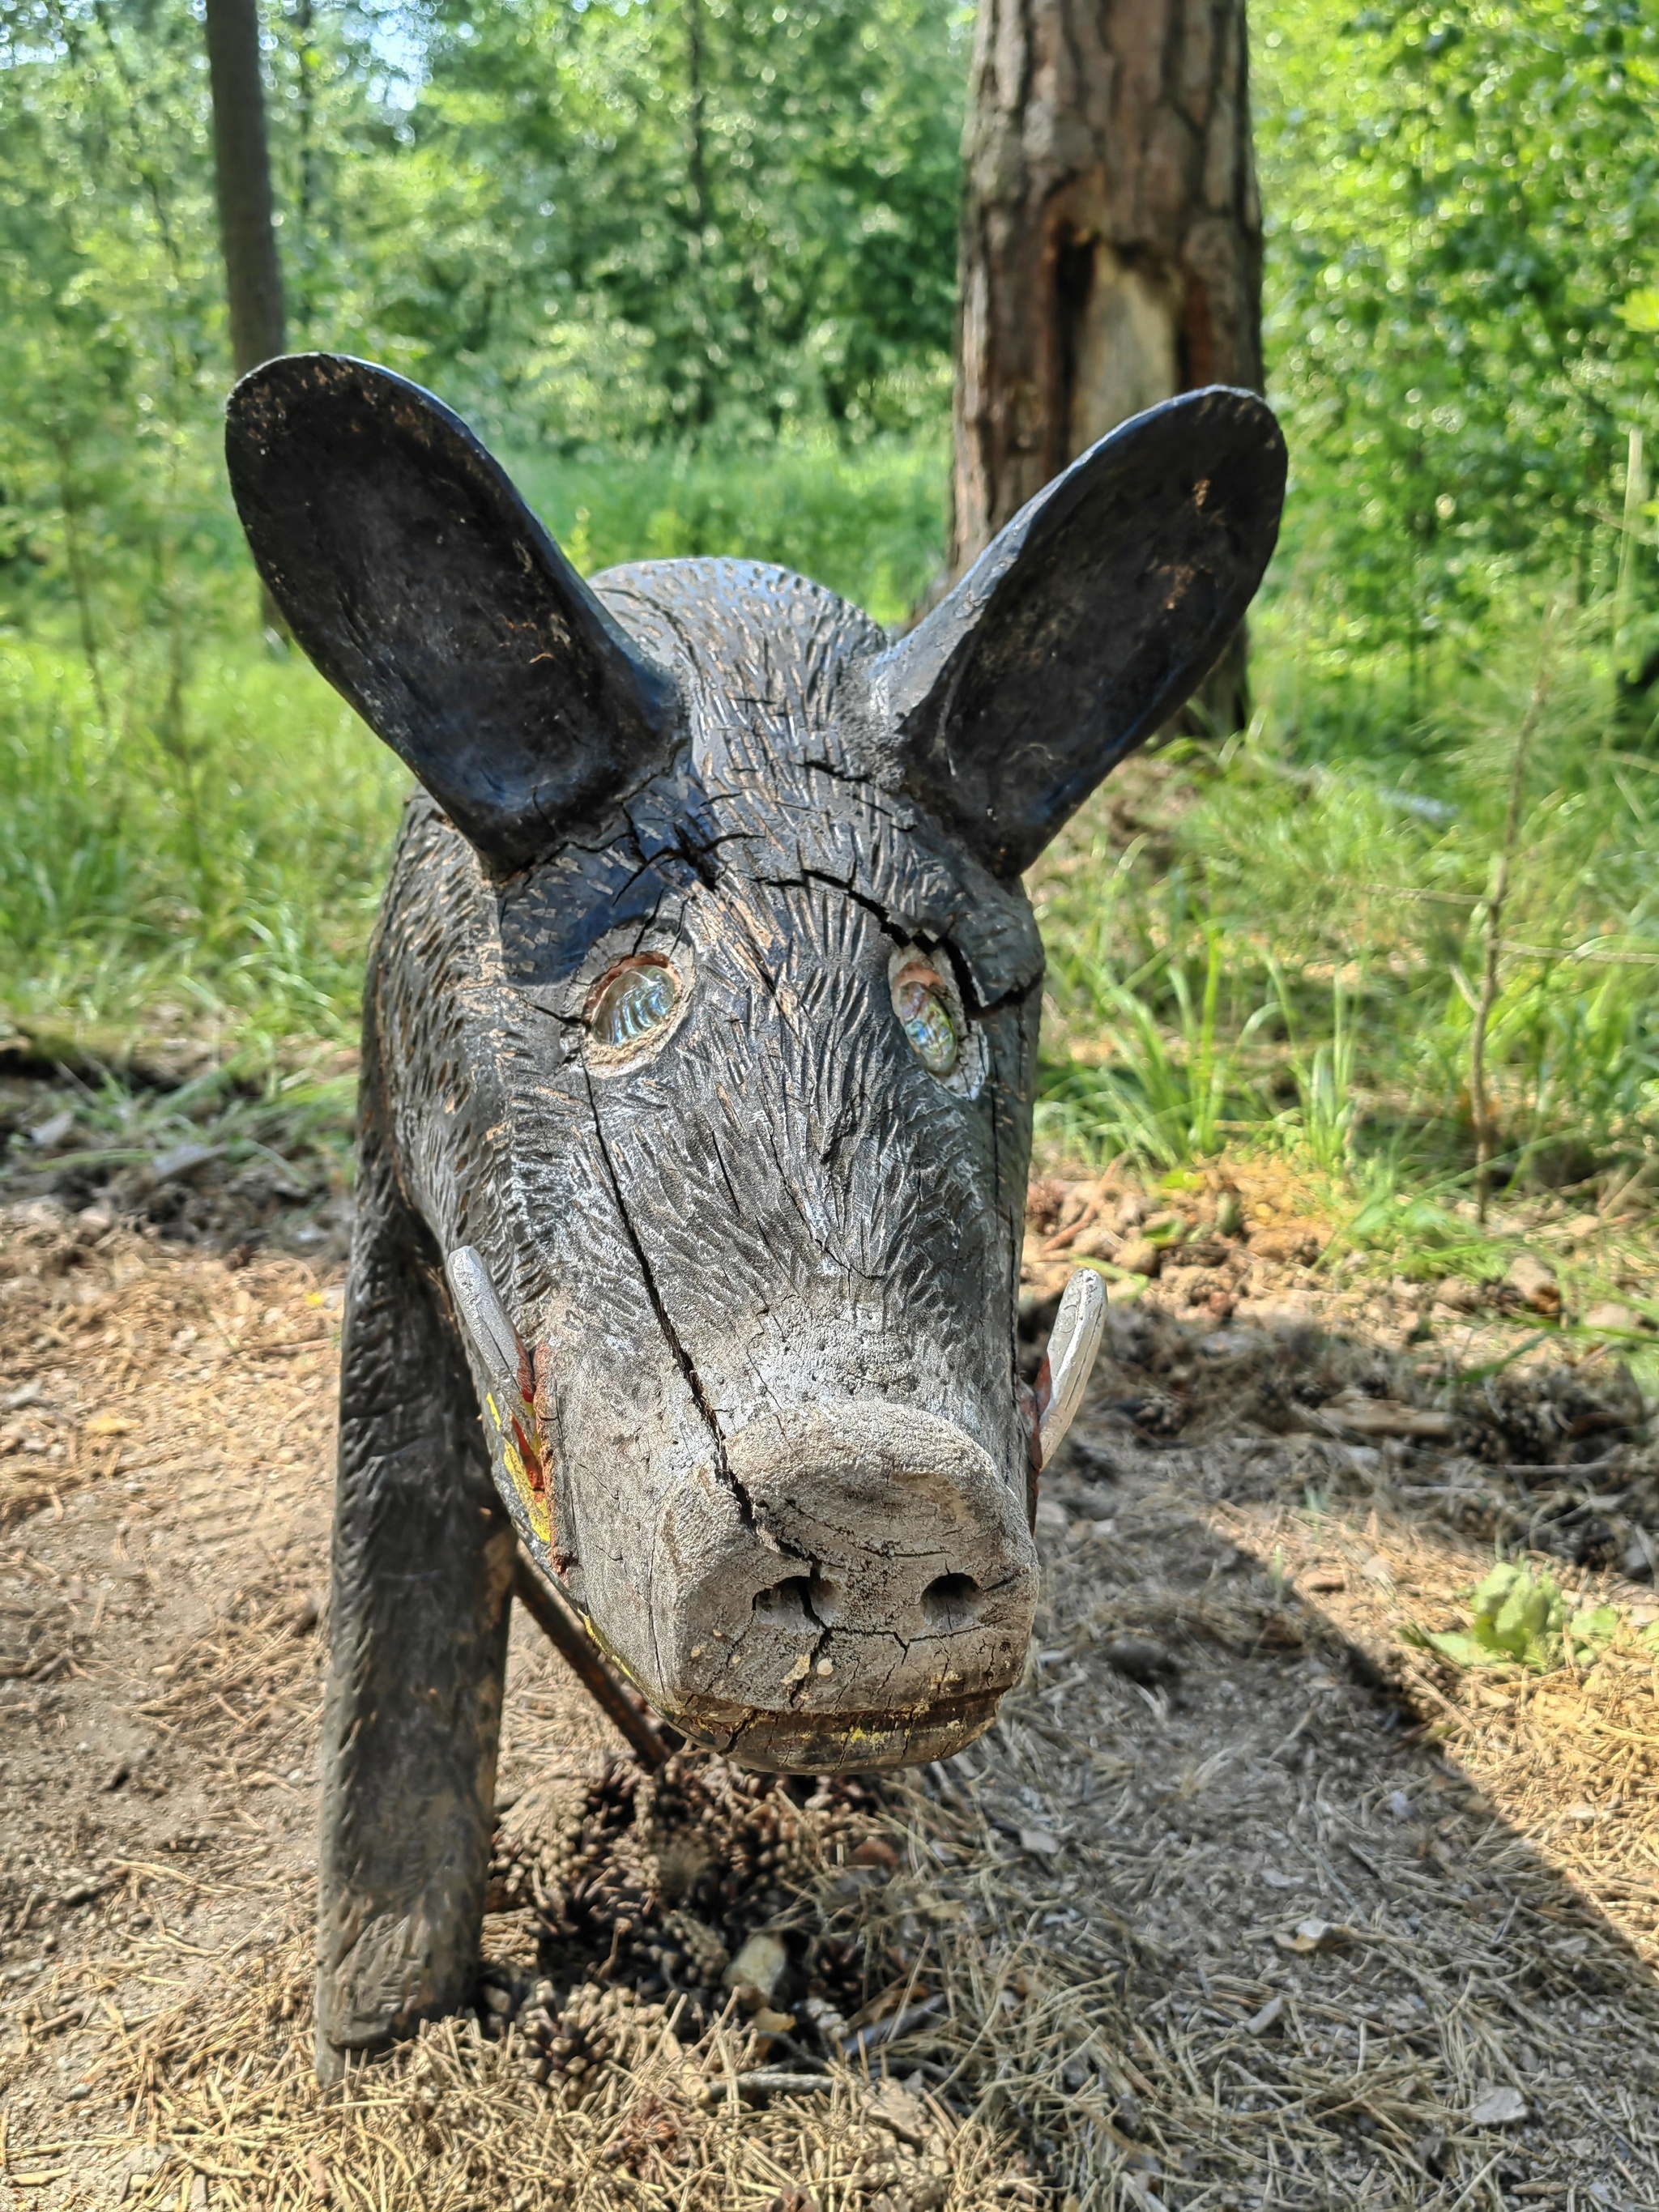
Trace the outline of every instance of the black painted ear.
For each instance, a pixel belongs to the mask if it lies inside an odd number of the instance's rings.
[[[566,826],[667,757],[679,713],[672,684],[626,639],[471,431],[429,393],[382,368],[346,357],[314,354],[276,358],[240,380],[228,405],[227,454],[234,496],[258,567],[299,643],[321,672],[411,768],[496,876],[514,872],[550,849]]]
[[[959,830],[998,876],[1023,872],[1105,775],[1190,696],[1240,623],[1276,542],[1287,462],[1273,412],[1251,393],[1217,386],[1164,403],[1115,429],[1028,503],[939,605],[876,663],[875,683],[902,752],[905,787]]]

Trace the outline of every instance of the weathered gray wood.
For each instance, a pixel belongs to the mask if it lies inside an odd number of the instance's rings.
[[[781,570],[731,560],[641,563],[581,584],[464,427],[424,393],[367,365],[319,357],[270,364],[234,395],[228,453],[249,540],[299,639],[428,786],[409,807],[369,969],[360,1206],[344,1369],[319,2018],[324,2068],[460,1998],[478,1933],[513,1533],[617,1669],[680,1731],[752,1765],[817,1772],[944,1758],[983,1730],[1024,1666],[1034,1613],[1040,1405],[1017,1366],[1018,1288],[1043,963],[1019,872],[1110,767],[1189,693],[1255,590],[1277,527],[1285,454],[1270,413],[1249,394],[1214,391],[1170,404],[1103,440],[1018,515],[929,620],[898,644],[830,592]]]
[[[1081,1405],[1103,1338],[1107,1304],[1103,1281],[1092,1271],[1079,1269],[1073,1273],[1062,1296],[1036,1386],[1039,1407],[1039,1443],[1043,1463],[1052,1461],[1063,1442]]]
[[[391,1158],[371,1020],[364,1074],[357,1214],[345,1321],[325,1735],[316,2029],[319,2073],[334,2079],[349,2052],[372,2048],[464,2002],[476,1966],[488,1869],[514,1543],[482,1444],[471,1384],[447,1311],[428,1237],[402,1201]]]

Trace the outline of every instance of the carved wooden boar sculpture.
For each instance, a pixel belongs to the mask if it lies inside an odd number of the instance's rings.
[[[1036,1468],[1080,1391],[1092,1331],[1082,1292],[1063,1316],[1073,1347],[1048,1415],[1017,1372],[1014,1330],[1043,956],[1019,875],[1114,764],[1182,705],[1242,618],[1275,540],[1285,462],[1275,422],[1255,397],[1220,388],[1175,400],[1114,432],[1033,501],[925,622],[896,642],[833,592],[775,568],[714,558],[641,563],[583,582],[462,422],[426,393],[376,367],[325,355],[273,361],[240,385],[229,406],[229,473],[258,568],[307,653],[426,787],[410,805],[372,954],[365,1019],[357,1218],[345,1328],[325,1754],[319,2051],[323,2069],[463,2000],[481,1926],[515,1544],[559,1585],[602,1648],[678,1729],[750,1765],[799,1771],[878,1767],[949,1755],[986,1726],[1023,1665],[1036,1597]]]

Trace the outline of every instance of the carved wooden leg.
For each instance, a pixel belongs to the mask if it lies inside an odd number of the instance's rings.
[[[398,1199],[371,1112],[362,1147],[356,1232],[345,1322],[325,1742],[316,2047],[319,2075],[337,2079],[349,2052],[383,2045],[463,2002],[477,1959],[483,1910],[514,1557],[514,1534],[491,1483],[472,1385],[444,1304],[428,1235]]]

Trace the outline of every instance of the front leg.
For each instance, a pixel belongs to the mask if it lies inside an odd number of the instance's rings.
[[[366,1066],[356,1221],[345,1316],[324,1759],[316,2045],[319,2076],[338,2079],[349,2052],[381,2045],[464,2002],[476,1965],[483,1916],[514,1555],[514,1535],[491,1482],[473,1385],[449,1316],[431,1238],[403,1202],[392,1172],[374,1073]]]

